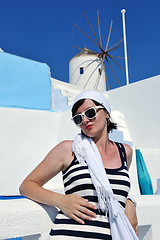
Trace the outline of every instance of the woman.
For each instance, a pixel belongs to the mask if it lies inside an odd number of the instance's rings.
[[[72,118],[76,125],[80,127],[81,131],[81,135],[76,136],[74,142],[70,141],[64,141],[54,147],[46,157],[28,177],[24,181],[20,187],[21,194],[26,196],[31,199],[41,203],[55,206],[60,209],[55,221],[53,228],[50,233],[50,238],[57,239],[112,239],[110,228],[109,215],[108,209],[109,203],[107,204],[106,196],[102,196],[97,187],[100,181],[95,180],[102,177],[92,173],[92,166],[96,167],[92,160],[91,164],[86,161],[87,157],[92,151],[89,144],[91,143],[99,155],[100,161],[102,160],[103,167],[100,171],[105,171],[105,176],[108,176],[107,180],[109,179],[114,194],[123,208],[126,207],[126,212],[136,232],[137,232],[137,221],[133,204],[130,200],[126,200],[130,186],[128,172],[127,168],[131,165],[132,149],[128,145],[115,143],[109,140],[108,133],[117,127],[110,119],[110,114],[111,110],[106,98],[100,93],[96,91],[85,91],[78,95],[73,104],[72,111]],[[47,190],[42,187],[46,182],[58,174],[62,170],[65,192],[67,194],[64,195]],[[90,158],[94,158],[93,153]],[[99,163],[96,168],[98,169]]]

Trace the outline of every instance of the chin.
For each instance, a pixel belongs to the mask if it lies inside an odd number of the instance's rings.
[[[90,132],[82,132],[86,137],[93,138],[95,137],[95,134]]]

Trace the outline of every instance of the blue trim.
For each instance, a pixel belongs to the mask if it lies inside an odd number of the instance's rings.
[[[22,237],[16,237],[18,238],[14,238],[4,239],[5,240],[22,240]]]
[[[19,106],[10,106],[0,105],[0,108],[9,108],[20,109],[33,110],[42,111],[46,111],[50,112],[54,110],[51,109],[47,109],[39,108],[40,109],[36,108],[23,107]]]
[[[9,200],[18,199],[22,199],[27,198],[25,196],[17,195],[12,195],[10,196],[0,196],[0,200]]]

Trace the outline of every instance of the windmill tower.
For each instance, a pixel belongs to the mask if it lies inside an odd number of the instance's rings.
[[[106,90],[105,71],[105,66],[101,67],[102,63],[102,59],[98,57],[98,54],[91,51],[87,48],[85,47],[84,49],[80,51],[77,55],[72,58],[69,63],[69,82],[83,89],[96,89],[101,91],[105,91]]]
[[[99,39],[96,35],[84,11],[84,14],[87,21],[94,36],[95,40],[94,40],[89,36],[81,29],[76,25],[74,24],[75,27],[81,32],[91,41],[98,47],[98,50],[94,51],[91,50],[86,47],[83,49],[78,47],[72,46],[74,47],[81,50],[78,54],[71,59],[69,63],[69,82],[83,89],[95,89],[105,91],[106,89],[106,85],[108,90],[110,89],[109,86],[108,79],[106,71],[106,66],[110,68],[111,71],[119,85],[120,87],[121,85],[115,73],[111,64],[112,61],[115,64],[125,72],[125,71],[122,66],[118,63],[117,59],[124,59],[124,57],[120,57],[111,55],[113,50],[120,48],[124,44],[120,44],[123,40],[123,38],[118,42],[113,45],[114,46],[109,47],[109,43],[111,34],[112,26],[112,20],[111,22],[108,36],[107,43],[105,49],[102,48],[101,34],[100,31],[99,10],[97,12],[98,27]]]

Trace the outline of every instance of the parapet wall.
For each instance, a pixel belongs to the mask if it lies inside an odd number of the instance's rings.
[[[10,200],[0,201],[0,220],[1,224],[0,231],[0,239],[6,239],[11,238],[22,237],[22,240],[46,240],[52,226],[52,223],[55,217],[57,212],[56,208],[49,206],[38,204],[28,199],[23,199],[19,200]],[[159,240],[159,227],[160,205],[160,196],[158,195],[156,196],[136,196],[134,197],[137,202],[137,209],[139,228],[139,240]]]
[[[160,86],[160,75],[150,78],[116,89],[112,90],[108,92],[109,101],[112,107],[113,111],[119,110],[124,117],[125,122],[134,146],[140,149],[144,158],[146,164],[150,174],[153,185],[154,191],[155,193],[157,190],[157,180],[160,179],[160,143],[160,130],[159,126],[160,112],[159,113],[160,105],[160,96],[159,92]]]

